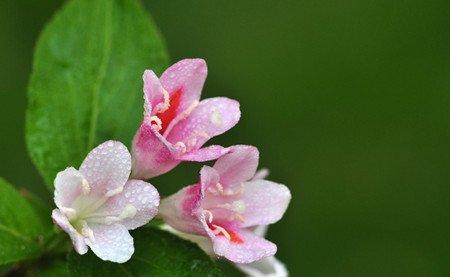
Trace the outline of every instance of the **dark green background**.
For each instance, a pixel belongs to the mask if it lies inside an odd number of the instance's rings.
[[[239,125],[215,141],[228,145],[236,143],[254,144],[260,148],[262,165],[271,168],[270,179],[287,184],[292,191],[293,199],[285,218],[270,229],[269,237],[279,245],[278,257],[287,264],[292,276],[450,276],[450,218],[449,214],[450,178],[450,3],[446,1],[216,1],[149,1],[144,1],[166,39],[173,61],[186,57],[204,57],[209,64],[209,75],[203,97],[222,95],[240,100],[243,116]],[[59,5],[61,1],[25,0],[0,1],[0,129],[0,175],[19,186],[27,187],[41,195],[46,195],[42,182],[27,156],[23,136],[26,101],[25,93],[30,71],[33,47],[40,29]],[[195,182],[199,165],[178,167],[175,172],[152,181],[167,195],[184,185]]]

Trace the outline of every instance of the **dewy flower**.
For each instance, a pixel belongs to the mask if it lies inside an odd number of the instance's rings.
[[[144,85],[144,119],[133,140],[133,177],[139,179],[146,179],[166,173],[183,161],[203,161],[214,160],[226,153],[226,149],[217,145],[201,148],[209,139],[225,132],[231,128],[239,121],[240,115],[239,105],[237,101],[222,97],[211,98],[200,101],[201,91],[207,75],[207,67],[205,61],[201,59],[184,59],[171,66],[158,78],[152,70],[146,70],[143,75]]]
[[[257,148],[250,146],[232,146],[229,152],[217,160],[213,167],[205,166],[201,169],[199,183],[186,187],[175,194],[161,201],[160,213],[167,224],[181,232],[209,237],[209,241],[215,254],[236,263],[251,263],[266,257],[273,256],[276,251],[276,245],[253,233],[252,229],[257,226],[271,224],[281,219],[289,203],[291,196],[287,187],[270,181],[259,179],[252,180],[258,165],[259,154]]]
[[[159,195],[156,189],[150,184],[140,180],[128,180],[131,169],[131,155],[122,143],[115,141],[107,141],[91,151],[83,162],[79,170],[70,167],[58,173],[54,181],[55,189],[54,199],[57,209],[53,210],[52,217],[55,223],[70,235],[75,249],[79,254],[85,254],[88,250],[88,245],[100,259],[121,263],[129,260],[134,251],[133,239],[127,230],[135,229],[147,223],[158,213]]]
[[[270,256],[261,259],[257,261],[250,263],[233,263],[237,268],[243,272],[249,277],[286,277],[289,275],[286,266],[274,256]],[[209,238],[202,236],[189,234],[181,232],[177,230],[166,224],[162,224],[160,228],[184,239],[195,243],[204,251],[209,255],[214,257],[215,255],[212,245]],[[253,231],[256,235],[263,237],[265,236],[268,226],[266,225],[261,225],[256,227]]]

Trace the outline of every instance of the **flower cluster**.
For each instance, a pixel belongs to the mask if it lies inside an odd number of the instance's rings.
[[[250,276],[264,276],[272,274],[287,275],[284,265],[273,257],[277,249],[276,245],[263,237],[267,226],[280,220],[288,206],[291,196],[287,186],[265,180],[267,170],[258,171],[259,151],[254,146],[240,145],[225,147],[217,145],[202,147],[211,138],[225,132],[237,124],[241,115],[238,101],[222,97],[199,100],[207,72],[206,62],[201,59],[185,59],[168,68],[159,79],[151,69],[144,72],[144,118],[133,139],[131,155],[122,143],[115,141],[104,142],[90,152],[78,170],[70,167],[58,173],[54,181],[56,209],[52,213],[53,221],[71,236],[75,250],[80,254],[87,253],[88,247],[101,259],[121,263],[130,259],[134,251],[133,240],[128,231],[146,224],[158,214],[166,223],[162,228],[196,243],[211,256],[227,258]],[[203,166],[197,183],[183,188],[178,192],[161,200],[155,187],[144,181],[170,171],[183,161],[205,162],[215,160],[214,166]]]

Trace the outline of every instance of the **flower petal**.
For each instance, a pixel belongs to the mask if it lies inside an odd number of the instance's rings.
[[[199,104],[185,119],[174,125],[172,129],[168,135],[167,140],[173,143],[179,142],[184,142],[187,148],[188,152],[192,150],[199,149],[206,141],[215,136],[222,134],[236,125],[240,118],[239,102],[225,97],[216,97],[202,100]]]
[[[70,207],[74,201],[82,192],[82,183],[84,179],[83,175],[79,171],[72,167],[70,167],[58,173],[55,179],[54,184],[55,188],[54,197],[55,203],[58,208]]]
[[[158,77],[156,75],[152,70],[145,70],[143,75],[144,87],[143,86],[145,105],[145,114],[150,115],[153,109],[158,104],[164,101],[164,97],[163,88]]]
[[[110,261],[119,263],[123,263],[129,260],[134,252],[133,239],[124,225],[119,224],[103,225],[98,224],[88,226],[93,230],[94,241],[87,239],[86,242],[94,253],[101,259],[106,261]]]
[[[255,174],[258,165],[259,157],[259,152],[256,147],[244,145],[237,145],[230,147],[231,151],[217,160],[213,167],[216,169],[220,176],[220,181],[222,185],[227,186],[231,186],[239,184],[248,180],[252,178]]]
[[[123,216],[125,218],[120,223],[128,229],[134,229],[148,223],[158,212],[158,210],[160,199],[158,192],[155,187],[148,183],[140,180],[130,180],[125,184],[123,192],[110,198],[98,212],[101,213],[107,213],[111,215]]]
[[[198,219],[196,213],[197,210],[203,197],[200,185],[192,185],[182,189],[176,193],[168,197],[161,200],[159,214],[168,225],[182,232],[194,234],[206,235],[205,231],[202,224]]]
[[[245,204],[245,210],[242,215],[245,219],[241,226],[244,227],[248,227],[258,225],[265,225],[274,223],[281,219],[286,210],[291,198],[290,190],[284,185],[265,180],[257,180],[245,183],[245,189],[242,198]]]
[[[195,101],[200,100],[201,93],[207,74],[207,67],[206,62],[202,59],[183,59],[170,67],[161,75],[160,82],[170,95],[181,89],[181,97],[178,112],[184,111],[186,109]]]
[[[255,235],[250,231],[243,229],[239,230],[239,235],[242,239],[244,241],[240,243],[236,243],[229,240],[224,236],[218,236],[212,237],[214,250],[217,255],[222,256],[233,262],[238,263],[251,263],[266,257],[274,255],[276,253],[277,249],[276,245],[269,241],[263,238],[259,237]]]
[[[230,149],[217,145],[213,145],[206,147],[196,150],[191,151],[179,157],[178,160],[187,161],[203,162],[208,161],[215,160],[222,156],[230,151]]]
[[[288,272],[285,265],[281,262],[274,256],[270,256],[255,262],[247,264],[243,264],[235,263],[235,266],[242,271],[249,277],[288,277]]]
[[[80,167],[80,171],[87,180],[92,191],[93,192],[98,195],[104,195],[109,192],[120,191],[123,187],[128,179],[131,169],[131,156],[127,149],[121,142],[115,141],[106,141],[92,150],[87,156]]]
[[[75,230],[65,215],[63,215],[59,209],[54,209],[52,212],[52,218],[55,224],[56,224],[67,233],[68,233],[72,241],[75,251],[81,255],[85,254],[88,250],[84,237]]]
[[[133,168],[132,177],[136,179],[148,179],[165,173],[177,166],[180,162],[174,158],[180,150],[177,149],[164,139],[148,122],[144,121],[138,130],[133,140],[133,145],[132,149],[133,157]]]

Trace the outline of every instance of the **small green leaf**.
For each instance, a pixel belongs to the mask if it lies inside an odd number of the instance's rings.
[[[135,252],[130,261],[120,264],[102,261],[90,251],[88,254],[81,256],[73,252],[69,255],[68,262],[69,276],[85,276],[171,276],[223,276],[216,264],[194,244],[180,239],[166,232],[149,228],[142,228],[131,233],[134,238]]]
[[[43,245],[44,237],[48,231],[38,215],[33,209],[31,205],[7,182],[0,178],[0,264],[6,264],[22,260],[31,259],[36,257],[41,254]]]
[[[144,69],[150,68],[157,72],[161,72],[168,60],[164,44],[154,25],[139,2],[135,0],[71,0],[58,12],[44,30],[37,44],[28,95],[29,101],[26,124],[26,140],[31,157],[50,189],[53,189],[53,180],[57,172],[69,166],[78,166],[89,151],[98,144],[109,139],[117,139],[129,145],[142,117],[143,110],[142,89],[142,76]]]

